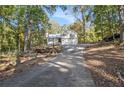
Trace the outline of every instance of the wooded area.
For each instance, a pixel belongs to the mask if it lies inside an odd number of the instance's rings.
[[[95,6],[81,6],[77,5],[73,6],[45,5],[39,6],[41,5],[21,6],[17,6],[19,5],[15,6],[0,6],[0,64],[4,63],[8,63],[12,65],[16,66],[20,64],[21,56],[23,56],[26,54],[31,54],[32,58],[35,58],[37,55],[37,53],[51,53],[51,51],[53,47],[49,47],[47,44],[47,40],[46,33],[52,34],[61,33],[66,30],[73,30],[77,32],[78,36],[78,42],[79,44],[90,43],[95,43],[112,42],[119,45],[120,44],[124,42],[124,6],[122,5],[113,5],[109,6],[103,5],[104,6],[99,5]],[[66,24],[62,26],[58,23],[55,21],[50,19],[49,16],[51,16],[55,14],[57,8],[61,8],[63,12],[65,12],[69,11],[75,18],[76,19],[74,23],[70,24]],[[53,49],[53,51],[61,52],[61,47],[56,46],[56,49]],[[39,50],[37,49],[43,49],[43,51]],[[0,69],[3,70],[3,68]]]

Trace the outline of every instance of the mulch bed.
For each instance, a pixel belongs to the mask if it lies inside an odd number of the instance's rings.
[[[85,58],[85,67],[90,70],[91,73],[94,80],[96,86],[101,87],[117,87],[124,86],[124,82],[120,79],[117,73],[119,72],[122,73],[122,78],[124,78],[123,76],[124,70],[124,46],[120,46],[116,47],[112,45],[105,45],[107,46],[102,46],[98,47],[100,46],[86,48],[84,56]]]

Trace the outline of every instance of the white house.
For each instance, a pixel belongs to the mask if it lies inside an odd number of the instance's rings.
[[[47,39],[48,43],[46,44],[50,45],[54,44],[54,45],[58,44],[65,45],[76,45],[78,42],[77,33],[75,31],[71,30],[66,30],[65,32],[64,30],[62,34],[49,34],[47,35],[48,41]]]
[[[77,33],[75,31],[71,30],[67,30],[63,32],[62,39],[62,45],[76,45],[78,42]]]
[[[52,45],[55,44],[53,45],[60,44],[62,43],[58,41],[61,40],[62,36],[62,34],[48,34],[47,41],[48,46],[49,45]]]

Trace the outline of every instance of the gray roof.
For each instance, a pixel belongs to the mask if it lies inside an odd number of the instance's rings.
[[[49,33],[48,38],[62,38],[62,34],[50,34]]]

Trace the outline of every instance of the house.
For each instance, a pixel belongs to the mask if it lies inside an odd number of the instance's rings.
[[[77,33],[75,31],[71,30],[67,30],[63,32],[62,39],[62,45],[76,45],[78,42]]]
[[[60,42],[62,37],[62,34],[48,34],[47,40],[47,44],[50,45],[54,45],[52,44],[57,45],[62,43]]]
[[[47,38],[47,44],[50,45],[54,45],[52,44],[57,45],[57,44],[64,45],[76,45],[78,42],[77,33],[75,31],[71,30],[66,30],[65,32],[64,30],[62,34],[48,34],[47,36],[48,40]]]

